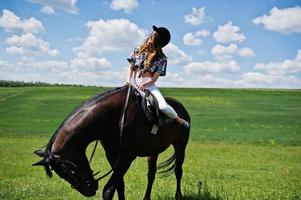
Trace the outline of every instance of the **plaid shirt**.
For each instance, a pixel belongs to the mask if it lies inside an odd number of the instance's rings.
[[[160,73],[160,76],[165,76],[166,74],[167,61],[166,57],[160,57],[162,58],[157,58],[153,60],[151,66],[146,69],[146,71],[153,73],[157,72]],[[139,54],[139,49],[137,48],[135,48],[134,52],[127,58],[128,62],[129,62],[139,69],[139,70],[143,70],[144,68],[144,61],[146,58],[146,53],[143,53]]]

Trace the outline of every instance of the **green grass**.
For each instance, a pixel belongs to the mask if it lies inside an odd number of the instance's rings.
[[[301,90],[253,90],[221,89],[184,89],[179,91],[167,89],[162,91],[169,95],[178,97],[187,107],[192,117],[192,122],[193,126],[192,133],[194,139],[204,140],[227,141],[238,143],[244,142],[251,143],[275,143],[297,145],[301,145],[301,128],[300,124],[301,114]]]
[[[300,90],[204,89],[170,89],[166,88],[161,91],[166,95],[176,97],[186,106],[192,118],[192,124],[191,139],[187,147],[182,189],[187,200],[248,199],[301,199],[301,104],[301,94]],[[87,199],[82,196],[56,175],[51,179],[47,178],[42,168],[30,166],[39,159],[31,152],[47,143],[50,137],[65,117],[79,104],[84,100],[107,89],[92,87],[27,87],[23,88],[0,88],[0,156],[2,160],[0,164],[0,199]],[[145,158],[139,158],[134,161],[125,177],[127,199],[142,199],[146,186],[146,179],[147,167]],[[166,200],[173,199],[175,191],[175,177],[171,176],[167,178],[157,178],[154,184],[152,199]],[[103,150],[99,148],[91,166],[95,171],[100,170],[104,174],[109,168]],[[88,199],[100,199],[103,185],[108,179],[102,181],[96,196]],[[169,149],[160,156],[160,161],[166,159],[173,151]],[[87,151],[91,152],[92,146]]]

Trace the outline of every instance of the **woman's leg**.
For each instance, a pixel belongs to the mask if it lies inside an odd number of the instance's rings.
[[[176,119],[177,118],[177,114],[175,110],[169,105],[167,103],[159,90],[155,85],[151,85],[148,89],[156,98],[157,99],[160,111],[161,111],[170,118],[172,119]]]
[[[156,98],[157,99],[160,111],[162,112],[170,118],[173,119],[178,123],[182,125],[183,125],[188,128],[190,124],[183,119],[179,117],[178,116],[175,110],[169,105],[167,103],[159,90],[155,85],[151,85],[148,89]]]

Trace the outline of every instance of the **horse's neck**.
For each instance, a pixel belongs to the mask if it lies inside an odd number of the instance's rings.
[[[124,103],[125,94],[124,90],[107,96],[97,103],[79,111],[75,116],[64,125],[55,138],[53,143],[51,146],[51,152],[56,153],[68,151],[81,151],[85,149],[88,145],[90,143],[95,140],[100,139],[100,140],[108,134],[112,134],[112,129],[116,129],[116,125],[120,117],[120,112]]]

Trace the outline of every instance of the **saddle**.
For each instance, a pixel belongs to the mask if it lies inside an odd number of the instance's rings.
[[[157,130],[158,130],[159,126],[161,126],[172,123],[174,120],[167,117],[164,113],[160,112],[158,102],[154,95],[148,91],[145,92],[133,87],[134,89],[134,93],[138,99],[138,101],[143,112],[145,116],[149,123],[151,123],[153,126],[151,133],[156,134]]]

